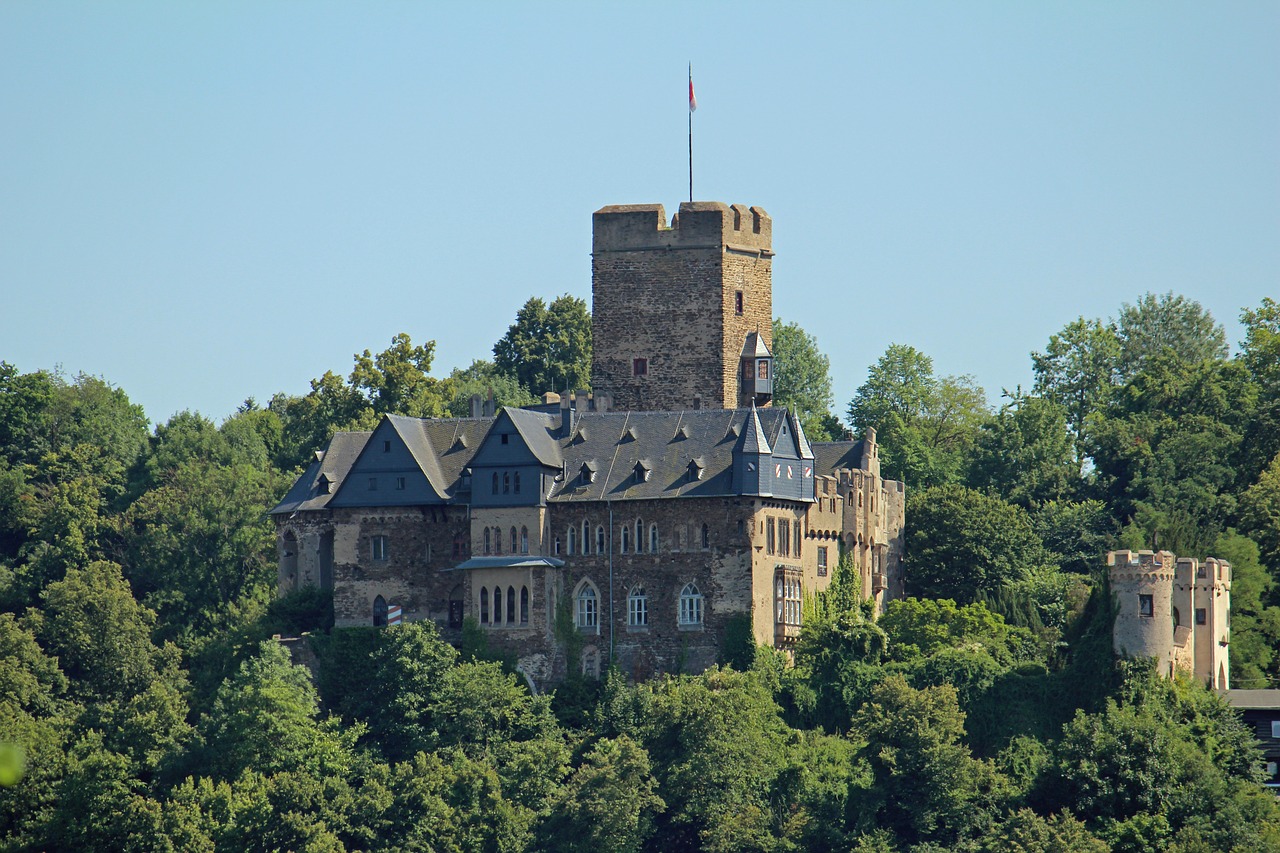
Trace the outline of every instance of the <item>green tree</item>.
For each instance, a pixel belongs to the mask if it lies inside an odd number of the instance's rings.
[[[435,741],[435,728],[431,710],[438,699],[449,671],[457,662],[458,656],[455,650],[441,639],[433,621],[425,620],[407,623],[386,631],[386,638],[375,650],[371,661],[375,683],[396,686],[369,704],[368,715],[371,736],[380,746],[383,754],[394,760],[406,760],[419,751],[432,749]]]
[[[246,609],[263,609],[275,591],[276,577],[273,529],[261,512],[278,497],[284,482],[269,470],[244,464],[224,465],[193,458],[169,473],[164,484],[142,495],[120,519],[125,559],[145,601],[160,613],[166,638],[184,637],[183,646],[209,636]]]
[[[893,660],[907,662],[932,655],[947,649],[981,650],[1004,665],[1012,664],[1023,656],[1030,643],[1028,633],[1023,629],[1008,625],[1001,615],[992,612],[981,602],[958,607],[954,600],[908,598],[890,602],[877,624],[888,636],[888,646]]]
[[[591,317],[584,300],[564,294],[547,305],[541,298],[531,297],[518,312],[515,321],[493,348],[495,366],[500,373],[513,377],[534,395],[550,391],[562,392],[589,387],[591,364]]]
[[[1179,362],[1192,363],[1224,360],[1228,353],[1225,331],[1199,303],[1169,292],[1161,295],[1146,293],[1133,304],[1123,304],[1117,320],[1117,334],[1120,344],[1120,371],[1122,377],[1131,377],[1144,370],[1150,359],[1169,350]]]
[[[1048,501],[1064,499],[1077,492],[1080,486],[1079,468],[1067,427],[1064,409],[1047,399],[1016,394],[1010,403],[1002,407],[994,418],[982,424],[970,462],[968,483],[972,488],[988,490],[1010,502],[1028,509]]]
[[[545,849],[570,853],[608,850],[632,853],[640,849],[653,830],[653,816],[666,807],[656,792],[657,784],[652,775],[649,757],[644,749],[625,735],[614,739],[601,739],[589,750],[552,805],[550,814],[538,833]]]
[[[500,373],[492,361],[476,360],[468,367],[455,369],[448,378],[450,398],[448,414],[453,417],[471,417],[471,396],[478,395],[485,400],[491,393],[496,407],[507,406],[519,407],[533,404],[539,401],[517,380],[508,374]]]
[[[775,406],[786,407],[797,415],[808,438],[812,441],[830,441],[842,436],[844,431],[830,411],[834,400],[831,383],[829,358],[820,350],[816,339],[796,323],[786,323],[775,317],[772,324],[772,349],[774,360],[773,401]]]
[[[1033,569],[1045,565],[1049,559],[1024,509],[956,484],[909,492],[906,513],[906,549],[910,557],[909,590],[913,595],[953,599],[962,603],[974,602],[980,593],[991,592],[1004,585],[1026,578]]]
[[[1229,649],[1232,684],[1239,688],[1265,689],[1274,683],[1279,668],[1275,650],[1280,647],[1280,607],[1265,605],[1275,588],[1275,582],[1260,563],[1258,546],[1251,540],[1233,530],[1220,535],[1212,551],[1212,555],[1231,563],[1231,632]]]
[[[1033,528],[1047,549],[1056,555],[1061,569],[1087,576],[1097,568],[1106,552],[1114,548],[1119,530],[1118,525],[1103,502],[1098,500],[1078,501],[1049,501],[1037,507],[1032,514]]]
[[[363,393],[376,414],[398,414],[414,417],[440,417],[445,414],[449,401],[447,394],[440,381],[429,376],[434,355],[435,341],[430,341],[415,347],[407,333],[399,333],[393,337],[390,347],[374,356],[367,349],[355,358],[355,365],[350,376],[350,387]]]
[[[848,409],[849,421],[857,434],[864,434],[868,428],[876,428],[881,446],[882,469],[886,478],[902,480],[918,488],[954,482],[960,478],[980,426],[989,416],[984,391],[969,377],[938,377],[934,375],[932,359],[910,346],[892,344],[870,370],[867,381],[859,387]]]
[[[1087,453],[1085,430],[1087,416],[1106,403],[1118,381],[1120,371],[1121,343],[1113,325],[1081,317],[1065,326],[1062,331],[1051,336],[1044,352],[1032,352],[1031,357],[1036,378],[1033,393],[1059,405],[1065,410],[1067,424],[1074,438],[1077,464],[1082,466]]]
[[[955,690],[947,685],[914,690],[900,675],[891,675],[873,690],[871,700],[858,711],[853,727],[865,741],[860,754],[870,766],[874,782],[855,806],[861,814],[864,832],[879,827],[890,829],[905,846],[927,841],[943,845],[952,844],[985,822],[999,802],[999,779],[991,764],[973,759],[963,743],[965,717],[958,707]]]
[[[1280,575],[1280,454],[1276,454],[1256,482],[1241,494],[1239,505],[1240,526],[1260,547],[1262,560],[1269,566],[1274,576]]]
[[[90,700],[126,700],[142,692],[163,673],[171,672],[177,663],[177,651],[172,646],[156,647],[150,639],[155,620],[154,613],[136,602],[119,566],[108,562],[95,562],[82,569],[69,570],[64,580],[52,584],[43,592],[43,613],[35,632],[45,650],[58,658],[61,669],[70,678],[72,694]]]
[[[306,669],[292,665],[287,651],[276,641],[261,642],[255,655],[244,662],[235,674],[219,687],[212,710],[201,719],[200,728],[206,743],[204,767],[217,778],[233,780],[248,768],[264,773],[303,771],[313,775],[343,774],[350,768],[353,743],[363,731],[363,726],[342,727],[335,718],[320,719],[316,693]]]

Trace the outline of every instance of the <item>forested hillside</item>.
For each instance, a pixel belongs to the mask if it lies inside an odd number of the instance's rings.
[[[886,476],[907,482],[907,598],[874,617],[842,561],[830,591],[808,601],[795,660],[739,642],[712,671],[631,686],[614,673],[536,697],[476,629],[455,649],[428,623],[334,631],[326,596],[311,589],[277,601],[274,532],[266,513],[335,429],[371,428],[382,414],[465,415],[476,392],[519,406],[547,387],[584,384],[590,362],[590,321],[581,299],[529,300],[488,361],[432,377],[434,346],[399,334],[383,352],[358,354],[348,375],[325,371],[307,393],[248,402],[220,423],[187,411],[156,425],[108,380],[0,365],[0,850],[469,850],[1280,851],[1280,807],[1265,787],[1253,738],[1219,696],[1187,680],[1159,680],[1145,662],[1114,662],[1110,647],[1111,602],[1100,563],[1108,548],[1154,548],[1228,559],[1234,568],[1231,662],[1233,687],[1280,687],[1280,304],[1269,299],[1241,314],[1246,333],[1233,354],[1221,326],[1196,304],[1171,294],[1146,296],[1107,319],[1077,319],[1032,353],[1034,387],[1004,390],[995,409],[971,377],[937,375],[927,354],[894,342],[836,417],[825,357],[800,326],[776,322],[777,403],[794,407],[815,436],[877,428]],[[272,636],[305,633],[319,663],[313,677]]]

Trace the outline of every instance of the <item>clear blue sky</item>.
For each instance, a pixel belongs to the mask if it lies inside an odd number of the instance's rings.
[[[1204,304],[1238,342],[1238,312],[1280,292],[1280,3],[571,3],[40,3],[9,0],[0,10],[0,357],[24,371],[56,367],[106,377],[159,420],[188,407],[220,420],[246,398],[304,392],[324,370],[349,373],[354,352],[384,349],[397,331],[437,343],[436,375],[486,356],[529,296],[590,295],[590,213],[605,204],[663,202],[670,213],[687,194],[686,63],[692,61],[700,108],[694,117],[696,197],[764,206],[774,219],[774,313],[811,331],[831,358],[839,413],[889,343],[910,343],[933,357],[940,374],[972,373],[996,401],[1002,388],[1031,382],[1029,354],[1075,316],[1107,317],[1145,292],[1177,291]]]

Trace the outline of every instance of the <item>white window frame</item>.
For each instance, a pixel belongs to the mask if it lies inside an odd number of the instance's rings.
[[[389,560],[389,537],[383,534],[379,534],[370,536],[371,554],[372,561],[383,562]]]
[[[643,628],[648,626],[647,615],[647,596],[643,586],[637,586],[630,591],[628,597],[628,627]]]
[[[584,581],[575,594],[575,624],[581,630],[599,632],[599,595],[593,584]]]
[[[680,593],[678,605],[678,624],[685,627],[700,626],[704,624],[704,597],[694,581],[684,586]]]

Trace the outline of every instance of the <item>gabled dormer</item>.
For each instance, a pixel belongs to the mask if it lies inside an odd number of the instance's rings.
[[[551,479],[560,474],[563,460],[554,431],[558,425],[551,416],[540,413],[504,407],[495,418],[471,460],[471,503],[475,507],[540,505],[544,503]]]
[[[814,500],[814,468],[813,453],[798,421],[790,412],[785,410],[769,410],[773,418],[771,488],[774,497],[808,501]]]
[[[448,503],[449,498],[435,453],[426,437],[420,420],[387,414],[369,436],[351,468],[338,485],[329,506],[338,507],[416,506]]]

